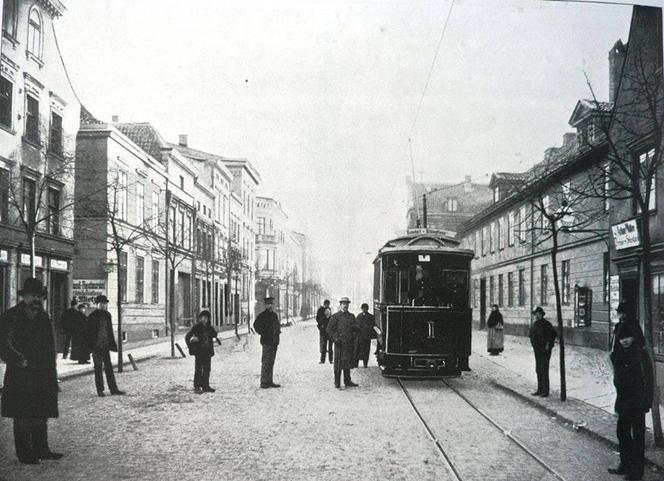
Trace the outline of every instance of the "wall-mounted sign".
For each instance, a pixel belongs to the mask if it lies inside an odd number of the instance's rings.
[[[612,322],[617,323],[619,319],[617,314],[615,310],[618,306],[620,299],[620,279],[618,275],[611,275],[609,285],[610,307],[610,317]]]
[[[0,250],[0,262],[5,262],[5,263],[9,262],[8,251],[6,250]]]
[[[639,246],[640,242],[638,227],[635,219],[633,219],[611,227],[615,246],[617,250],[619,250]]]
[[[23,253],[22,255],[21,253],[21,264],[27,266],[31,265],[30,264],[30,255],[28,254]],[[43,260],[42,256],[36,256],[34,257],[34,261],[35,267],[39,268],[43,267]]]
[[[79,301],[79,302],[94,303],[94,300],[97,295],[106,294],[106,281],[102,279],[74,279],[72,286],[72,295],[76,297]]]
[[[68,262],[64,260],[54,259],[50,259],[50,267],[51,269],[62,270],[68,270]]]

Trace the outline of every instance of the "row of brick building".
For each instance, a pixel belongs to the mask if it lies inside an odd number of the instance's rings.
[[[126,341],[137,341],[166,335],[167,298],[173,298],[172,309],[178,324],[189,324],[199,309],[210,308],[215,325],[242,323],[255,314],[257,298],[274,294],[283,317],[309,314],[321,290],[315,279],[308,238],[280,220],[282,212],[264,206],[280,204],[272,198],[257,197],[261,176],[248,159],[221,156],[189,147],[187,135],[181,135],[177,144],[166,141],[151,123],[125,123],[115,116],[110,123],[97,119],[81,103],[71,85],[58,48],[54,22],[67,10],[59,0],[3,0],[0,54],[0,311],[15,303],[24,279],[34,274],[45,282],[49,291],[48,308],[59,330],[60,314],[73,294],[88,302],[101,292],[110,298],[115,319],[115,299],[121,299],[123,326],[121,336]],[[274,244],[276,233],[283,242]]]

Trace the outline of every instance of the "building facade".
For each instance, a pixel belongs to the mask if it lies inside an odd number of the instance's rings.
[[[58,49],[54,23],[66,12],[64,5],[56,0],[25,1],[21,0],[3,0],[2,5],[2,37],[0,41],[0,313],[18,301],[18,292],[24,280],[34,273],[49,289],[48,311],[54,320],[58,342],[61,335],[60,314],[68,304],[72,286],[72,270],[74,253],[73,208],[76,135],[79,125],[80,105],[70,84]]]

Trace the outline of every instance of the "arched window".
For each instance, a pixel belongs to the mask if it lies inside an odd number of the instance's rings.
[[[39,10],[33,6],[30,11],[28,22],[28,36],[27,51],[39,59],[41,59],[42,33],[42,19]]]

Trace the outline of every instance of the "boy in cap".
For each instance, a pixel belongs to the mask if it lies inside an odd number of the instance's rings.
[[[95,299],[97,307],[90,315],[88,319],[88,332],[87,338],[90,349],[92,353],[95,376],[95,383],[98,396],[104,397],[104,385],[102,368],[105,373],[109,389],[112,395],[123,395],[126,393],[118,389],[116,382],[110,357],[110,351],[117,352],[117,345],[113,334],[112,319],[108,309],[109,299],[104,295],[98,295]]]
[[[216,390],[210,387],[209,380],[211,368],[211,357],[215,355],[214,350],[213,339],[217,339],[217,331],[210,325],[211,313],[207,310],[202,310],[198,317],[198,321],[185,336],[185,340],[190,354],[195,356],[194,390],[198,393],[203,392],[213,393]]]
[[[538,383],[537,390],[531,394],[535,396],[547,397],[549,394],[549,365],[551,354],[557,335],[555,330],[549,321],[545,319],[545,311],[539,306],[532,311],[536,319],[530,330],[529,336],[535,356],[536,362],[536,371]]]
[[[13,428],[16,454],[19,461],[25,464],[39,464],[41,460],[62,458],[62,454],[51,451],[48,444],[47,419],[58,417],[58,392],[56,366],[56,355],[51,322],[43,307],[43,301],[46,296],[46,290],[38,279],[30,278],[24,282],[24,287],[18,292],[22,299],[17,305],[4,313],[0,318],[0,356],[6,363],[5,383],[2,394],[1,413],[3,417],[13,418]]]

